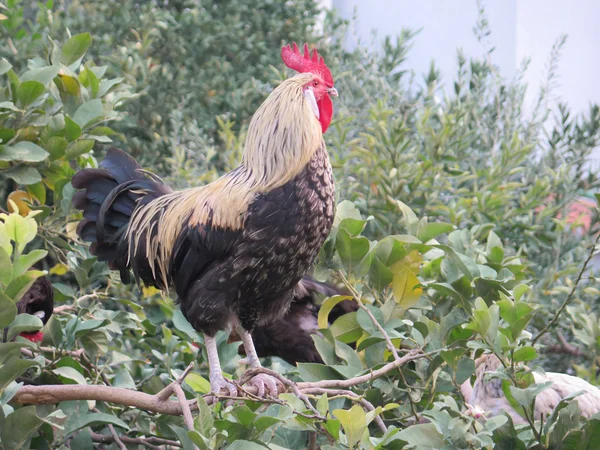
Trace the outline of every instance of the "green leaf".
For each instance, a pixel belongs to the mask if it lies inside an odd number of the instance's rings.
[[[58,136],[53,136],[46,142],[45,146],[46,150],[50,153],[50,159],[53,161],[62,157],[65,155],[65,151],[68,145],[68,143],[66,139],[62,137]]]
[[[342,220],[349,218],[357,220],[363,220],[359,210],[352,202],[348,200],[344,200],[337,205],[334,221],[334,227],[338,227]]]
[[[42,181],[39,183],[35,183],[37,184],[27,186],[27,192],[33,197],[39,201],[41,205],[45,204],[46,200],[46,188]]]
[[[440,245],[433,245],[433,247],[439,248],[445,252],[453,263],[460,269],[467,278],[471,281],[476,277],[480,276],[479,268],[473,259],[468,257],[464,255],[458,254],[455,250],[450,247],[446,245],[438,244]]]
[[[423,289],[420,286],[420,282],[414,273],[409,269],[403,265],[394,274],[392,284],[392,288],[395,301],[405,310],[410,308],[416,304],[421,297]]]
[[[255,442],[244,440],[238,439],[240,440],[235,440],[232,444],[227,447],[227,450],[264,450],[269,448],[259,444]]]
[[[32,270],[25,273],[12,279],[5,291],[6,295],[13,299],[16,303],[20,300],[23,294],[29,289],[36,279],[45,274],[45,272],[41,271]]]
[[[35,162],[39,162],[45,160],[49,154],[44,149],[33,143],[28,141],[21,141],[9,146],[0,146],[0,161],[14,161]]]
[[[71,37],[62,47],[60,57],[60,62],[66,65],[70,65],[74,63],[84,56],[92,43],[92,39],[90,33],[82,33]]]
[[[59,367],[51,371],[59,376],[59,377],[64,384],[75,384],[86,385],[87,383],[84,376],[73,367],[65,366],[63,367]]]
[[[17,277],[22,275],[32,267],[36,263],[46,257],[48,253],[46,250],[36,249],[27,254],[20,255],[14,265],[13,277]]]
[[[7,236],[13,241],[18,244],[18,250],[23,251],[24,247],[35,238],[37,231],[37,224],[33,218],[29,217],[21,217],[18,213],[13,213],[4,219],[4,230]]]
[[[65,152],[65,157],[70,160],[90,151],[91,151],[94,145],[94,139],[82,139],[84,140],[79,140],[70,144],[67,148]]]
[[[370,265],[369,272],[369,282],[374,288],[378,290],[382,290],[388,287],[392,283],[393,279],[393,273],[379,258],[375,256],[372,260]]]
[[[122,368],[116,372],[113,381],[113,385],[116,387],[135,390],[136,388],[136,384],[128,369]]]
[[[205,394],[210,392],[211,390],[210,386],[210,382],[200,375],[193,372],[188,374],[188,375],[185,379],[185,383],[191,387],[196,393]]]
[[[348,272],[352,272],[360,263],[370,249],[370,244],[368,239],[364,237],[351,237],[349,233],[344,229],[339,228],[336,238],[336,248],[340,256],[342,263]]]
[[[100,84],[98,77],[88,68],[85,68],[79,75],[79,81],[90,91],[92,98],[96,97],[98,93]]]
[[[0,282],[5,286],[9,284],[12,279],[13,275],[13,266],[11,258],[3,246],[0,246]],[[6,235],[5,238],[8,242],[9,246],[11,246],[10,241]],[[0,329],[2,328],[0,325]]]
[[[345,300],[350,300],[353,298],[350,296],[335,295],[324,301],[319,310],[318,315],[318,327],[322,329],[329,328],[329,322],[328,318],[330,313],[335,306],[339,303]]]
[[[4,293],[5,292],[0,291],[0,331],[6,327],[13,322],[17,314],[17,309],[14,301]]]
[[[63,74],[58,75],[60,81],[60,85],[62,85],[62,91],[67,93],[75,97],[79,97],[81,92],[81,88],[78,79],[72,76],[67,75]]]
[[[45,66],[47,67],[35,68],[30,70],[24,73],[21,77],[21,81],[25,82],[33,80],[42,83],[44,86],[51,82],[57,75],[61,69],[59,66]]]
[[[525,408],[529,408],[532,404],[533,401],[539,394],[553,385],[552,381],[547,382],[535,384],[525,389],[521,389],[514,386],[509,386],[510,392],[519,405]]]
[[[214,421],[211,410],[202,396],[197,396],[198,414],[194,421],[194,428],[202,435],[208,437],[214,425]],[[206,392],[210,392],[210,385],[208,391]]]
[[[329,328],[333,337],[341,342],[346,343],[355,342],[362,334],[362,329],[357,321],[357,312],[351,312],[338,317]]]
[[[438,222],[433,223],[428,223],[419,229],[417,236],[420,241],[425,242],[435,238],[440,235],[451,231],[455,228],[453,224]]]
[[[32,103],[44,92],[45,88],[43,84],[37,81],[26,81],[21,83],[17,91],[17,97],[22,108],[26,107]]]
[[[99,119],[103,116],[102,111],[102,101],[99,99],[94,99],[86,102],[81,105],[77,110],[72,119],[83,129],[89,124]]]
[[[110,424],[117,426],[126,430],[129,430],[129,428],[125,422],[124,422],[116,416],[110,414],[102,413],[93,413],[89,414],[80,415],[73,421],[69,424],[69,428],[65,430],[65,434],[70,434],[82,428],[97,424]]]
[[[299,363],[297,364],[300,376],[304,381],[312,382],[316,381],[325,380],[330,380],[341,379],[343,378],[337,371],[330,367],[321,364],[313,363]]]
[[[18,377],[22,375],[27,369],[34,366],[39,365],[37,361],[33,360],[27,360],[21,359],[17,357],[13,357],[9,359],[4,361],[2,365],[0,365],[0,393],[13,381]]]
[[[395,434],[397,438],[410,444],[416,446],[421,450],[433,450],[442,449],[444,446],[444,438],[433,423],[426,424],[419,424],[408,427]]]
[[[358,405],[354,405],[350,410],[344,410],[338,409],[333,411],[333,415],[339,420],[348,440],[348,446],[353,449],[361,440],[364,432],[367,426],[365,412],[362,407]]]
[[[45,422],[36,415],[36,406],[27,406],[17,410],[7,416],[1,434],[1,441],[5,449],[17,450],[23,448],[29,437]]]
[[[74,121],[69,117],[65,115],[65,138],[70,142],[74,141],[80,137],[82,132],[81,127]]]
[[[42,178],[38,171],[34,168],[23,165],[18,165],[3,173],[14,181],[19,184],[28,185],[34,184],[40,182]]]
[[[180,331],[187,335],[189,339],[193,342],[199,343],[203,340],[197,331],[196,331],[185,317],[179,308],[174,312],[172,320],[175,328]]]
[[[18,314],[13,321],[9,326],[8,333],[8,340],[23,332],[27,332],[38,331],[43,328],[43,324],[41,320],[37,317],[29,314]]]
[[[180,441],[184,450],[193,450],[193,446],[194,442],[192,441],[190,436],[188,435],[188,431],[183,428],[171,424],[169,427],[175,433],[177,437]]]
[[[3,75],[9,71],[12,67],[12,66],[5,58],[1,58],[0,61],[0,75]]]
[[[15,111],[19,111],[19,109],[15,106],[13,102],[7,101],[3,101],[5,102],[0,102],[0,110],[4,109],[9,110]]]
[[[523,284],[519,284],[513,288],[513,292],[515,300],[515,302],[519,302],[524,294],[530,290],[530,286]]]
[[[522,362],[535,360],[538,356],[537,352],[534,348],[530,346],[525,346],[527,347],[522,347],[518,349],[513,353],[512,358],[514,362]]]

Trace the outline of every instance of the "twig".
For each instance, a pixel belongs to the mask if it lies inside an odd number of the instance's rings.
[[[329,396],[334,396],[347,398],[352,401],[359,403],[365,409],[369,411],[374,411],[375,409],[372,403],[355,393],[349,390],[341,390],[318,388],[313,388],[311,389],[305,389],[304,392],[308,394],[316,394],[320,395],[325,394]],[[387,432],[387,428],[379,415],[374,416],[374,420],[383,433]]]
[[[349,282],[341,271],[338,271],[343,283],[351,292],[360,309],[361,309],[365,312],[376,327],[383,336],[386,341],[388,349],[389,349],[395,359],[399,359],[399,355],[389,335],[377,320],[368,308],[362,303],[361,296]]]
[[[347,388],[374,380],[407,363],[413,360],[431,356],[437,354],[441,350],[438,350],[426,353],[422,353],[420,349],[412,350],[404,356],[395,360],[376,370],[364,375],[344,380],[324,380],[316,382],[302,382],[296,384],[301,391],[307,388]]]
[[[308,447],[307,445],[308,450],[317,450],[317,434],[315,431],[311,431],[309,432],[308,441]]]
[[[182,446],[179,442],[171,440],[164,439],[156,437],[138,438],[134,438],[126,436],[120,436],[119,438],[123,443],[128,444],[132,444],[143,445],[152,449],[159,449],[158,445],[165,445],[182,448]],[[91,432],[92,441],[100,443],[110,443],[114,442],[113,436],[109,435],[105,435],[97,433]]]
[[[114,441],[121,450],[127,450],[126,446],[124,444],[117,434],[112,424],[108,424],[108,427],[111,434],[114,440]]]
[[[33,359],[34,358],[37,356],[29,349],[27,348],[21,348],[21,353],[26,356]],[[46,358],[44,358],[45,360],[45,364],[49,365],[52,361]]]
[[[60,305],[62,306],[58,306],[53,309],[53,314],[60,314],[64,312],[73,311],[75,311],[77,308],[71,305]]]
[[[185,423],[189,431],[194,431],[194,425],[193,421],[194,421],[191,411],[183,390],[180,384],[174,384],[174,390],[181,406]]]
[[[532,341],[532,346],[552,327],[556,324],[561,314],[572,299],[577,289],[578,285],[582,278],[586,270],[588,265],[593,257],[597,246],[600,239],[600,232],[591,248],[587,258],[584,263],[572,288],[569,294],[565,300],[561,305],[556,313],[552,319],[539,333]]]
[[[194,367],[194,362],[191,362],[184,371],[178,379],[171,383],[155,395],[160,399],[166,401],[174,392],[174,387],[176,384],[180,385]]]
[[[82,354],[83,355],[85,350],[82,348],[73,351],[61,350],[58,349],[53,347],[40,347],[40,350],[47,353],[51,353],[54,355],[58,354],[67,356],[66,355],[70,356],[74,358],[82,358]]]

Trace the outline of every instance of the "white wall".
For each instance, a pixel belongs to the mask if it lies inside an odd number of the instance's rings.
[[[553,0],[520,0],[518,3],[516,21],[516,57],[518,61],[528,56],[533,57],[525,80],[535,89],[527,93],[530,100],[539,92],[537,88],[547,71],[548,56],[552,45],[560,34],[566,33],[568,37],[558,68],[558,86],[554,94],[561,100],[565,101],[577,112],[587,112],[590,103],[600,103],[600,28],[598,24],[600,20],[600,0],[575,0],[571,1]]]
[[[484,4],[491,30],[490,42],[496,49],[492,55],[493,62],[499,66],[502,74],[509,77],[513,75],[525,57],[532,57],[526,79],[530,86],[526,100],[528,105],[532,105],[546,74],[546,67],[552,45],[563,32],[569,35],[559,67],[559,78],[555,96],[569,103],[575,112],[587,112],[589,103],[600,102],[600,0],[487,0]],[[466,55],[483,55],[483,49],[476,39],[472,30],[477,20],[477,6],[474,0],[332,0],[333,5],[345,18],[352,19],[355,7],[358,21],[355,28],[356,36],[349,39],[348,44],[351,48],[359,38],[363,44],[374,45],[386,35],[395,35],[404,27],[423,30],[416,37],[405,66],[419,74],[428,70],[431,59],[435,60],[446,83],[452,79],[456,71],[456,48],[462,47]],[[377,37],[373,43],[372,29],[377,29]]]

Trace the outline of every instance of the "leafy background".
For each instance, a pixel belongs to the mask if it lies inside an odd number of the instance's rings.
[[[342,46],[350,25],[327,12],[323,26],[317,26],[319,10],[314,1],[88,1],[32,2],[13,0],[0,4],[0,170],[2,198],[14,202],[0,219],[0,328],[7,327],[10,336],[42,326],[37,318],[16,314],[14,304],[43,270],[50,274],[59,311],[46,326],[46,340],[38,348],[21,339],[0,345],[0,448],[118,448],[111,434],[146,439],[144,444],[128,441],[125,447],[244,448],[418,448],[592,449],[600,431],[598,419],[580,419],[572,401],[543,423],[515,427],[504,415],[480,423],[467,414],[458,387],[474,373],[473,354],[485,348],[505,359],[578,374],[596,385],[600,328],[594,272],[581,269],[596,241],[598,217],[594,210],[598,179],[584,164],[600,138],[600,111],[594,104],[586,115],[575,116],[565,104],[550,112],[547,102],[564,38],[559,36],[552,52],[546,84],[532,113],[524,115],[522,72],[509,80],[499,77],[491,51],[469,60],[458,51],[459,69],[452,80],[443,84],[434,63],[427,74],[413,74],[404,62],[416,33],[406,29],[375,52],[359,47],[349,53]],[[207,358],[193,343],[202,343],[170,298],[150,289],[125,286],[78,241],[73,231],[80,216],[71,209],[71,177],[79,167],[95,166],[110,145],[120,146],[177,188],[209,182],[238,162],[250,114],[286,74],[278,57],[280,45],[292,41],[316,43],[334,74],[341,97],[326,138],[335,172],[339,198],[335,226],[320,255],[314,276],[352,289],[366,307],[340,318],[314,340],[326,364],[289,365],[273,357],[266,365],[300,382],[357,377],[395,361],[384,337],[388,336],[401,354],[415,348],[431,354],[387,372],[376,381],[354,385],[351,390],[377,408],[371,413],[349,396],[309,396],[320,417],[314,417],[294,394],[284,394],[279,405],[248,401],[208,406],[202,397],[209,392]],[[25,378],[39,384],[109,385],[154,394],[175,380],[192,360],[197,365],[182,384],[189,399],[198,398],[199,410],[192,432],[186,432],[183,419],[99,401],[64,401],[55,405],[21,406],[13,401]],[[540,388],[511,365],[506,375],[511,401],[531,417],[532,400]],[[219,350],[224,370],[236,378],[242,374],[236,345],[221,333]],[[482,40],[490,31],[482,9],[474,31]],[[322,326],[337,297],[325,300],[319,318]],[[588,214],[573,219],[573,205],[584,201]],[[565,352],[565,341],[578,342],[577,352]],[[374,416],[380,416],[387,430],[382,432]]]

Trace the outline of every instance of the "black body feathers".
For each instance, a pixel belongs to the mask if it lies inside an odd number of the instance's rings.
[[[289,309],[295,287],[311,267],[332,226],[334,213],[334,189],[332,172],[325,146],[322,142],[307,164],[290,180],[264,191],[258,188],[246,170],[237,169],[206,186],[173,192],[158,179],[143,172],[135,161],[120,150],[111,149],[98,169],[84,169],[73,177],[73,187],[84,190],[73,198],[74,207],[84,210],[84,218],[77,230],[84,240],[92,242],[91,251],[112,268],[120,270],[122,281],[129,281],[130,269],[137,279],[161,289],[174,287],[184,315],[196,330],[212,335],[228,327],[236,317],[247,331],[280,318]]]
[[[258,355],[262,357],[275,356],[279,357],[293,365],[300,362],[317,363],[323,363],[312,338],[313,335],[319,335],[317,319],[320,308],[318,301],[319,297],[325,298],[337,295],[348,295],[346,292],[330,284],[316,281],[309,277],[304,277],[300,282],[289,310],[283,317],[274,322],[255,328],[252,333],[253,340]],[[358,310],[357,304],[351,300],[344,300],[336,305],[329,314],[329,322],[333,323],[336,319],[344,314]],[[229,340],[240,340],[234,332]],[[243,345],[239,350],[243,353]]]

